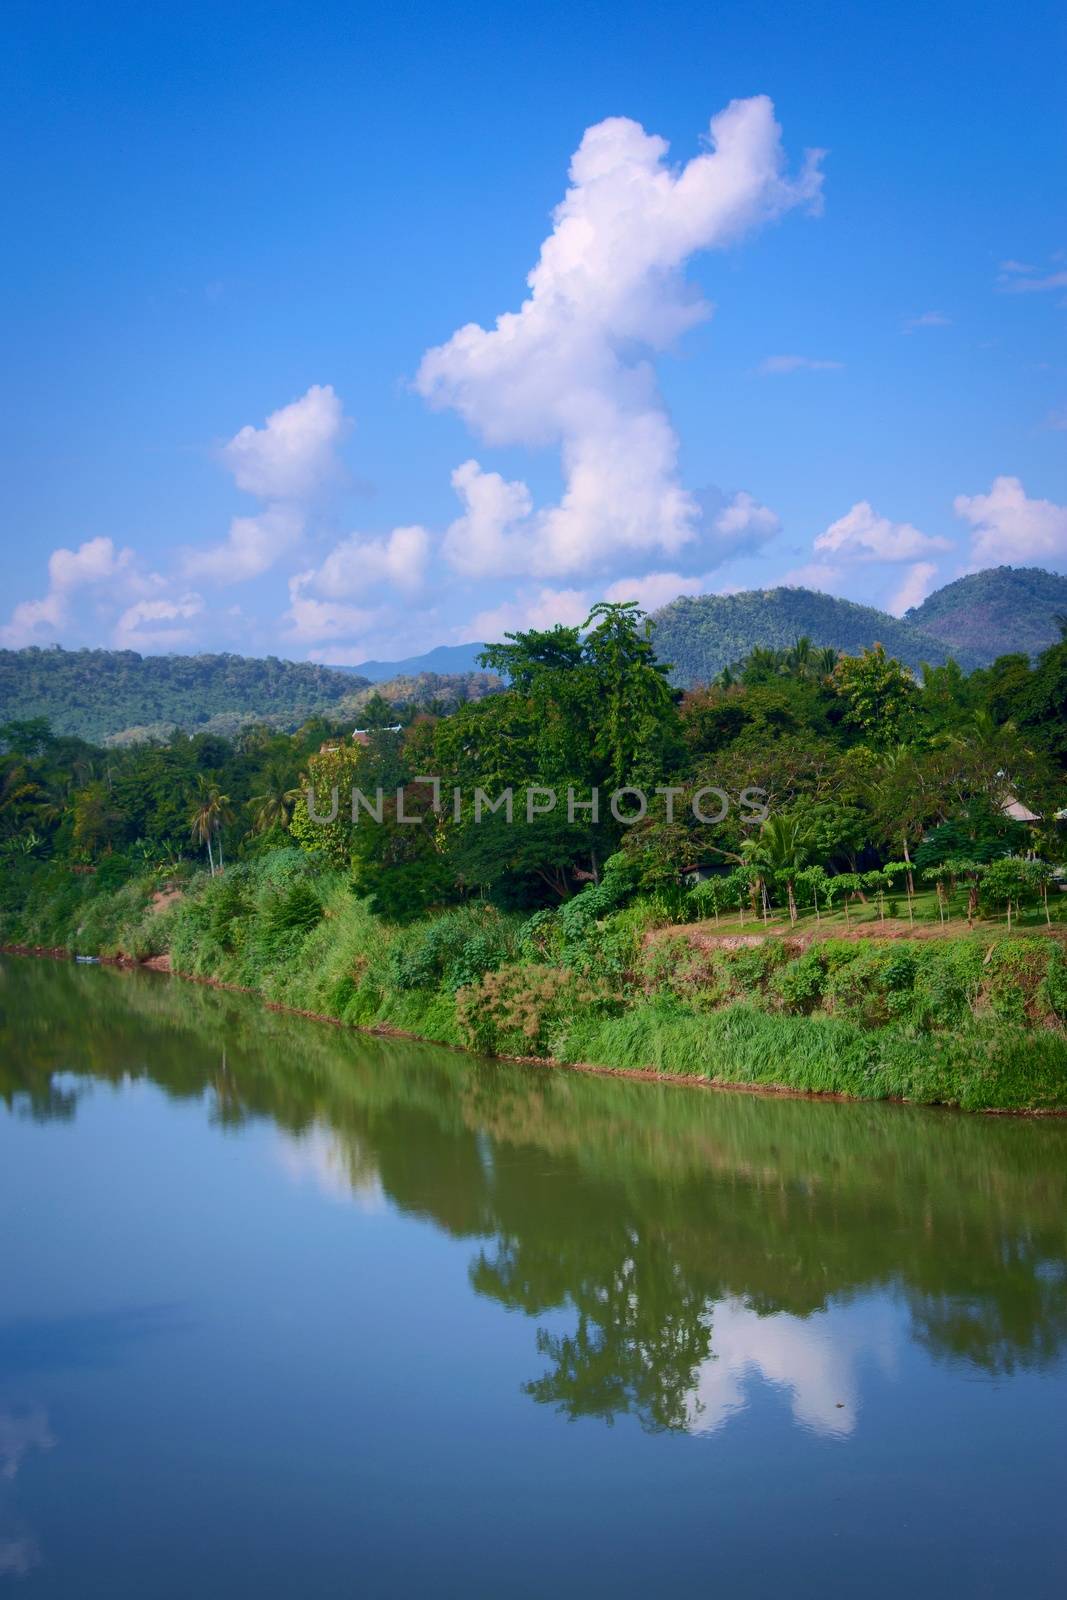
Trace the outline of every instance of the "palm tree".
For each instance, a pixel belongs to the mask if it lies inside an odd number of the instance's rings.
[[[192,838],[207,847],[211,876],[215,875],[216,868],[212,846],[212,836],[216,837],[218,845],[218,870],[223,870],[221,828],[233,819],[233,813],[229,797],[220,793],[218,786],[201,776],[199,780],[198,796],[190,817]]]
[[[291,819],[293,807],[301,792],[300,787],[290,787],[288,774],[281,766],[271,766],[263,775],[263,792],[250,798],[248,804],[253,810],[253,831],[257,833],[267,832],[277,826],[287,828]]]
[[[785,654],[785,665],[791,674],[801,679],[809,679],[815,673],[816,654],[810,638],[806,636],[796,637],[793,645]]]
[[[741,848],[745,861],[758,870],[763,878],[780,879],[786,884],[790,922],[795,923],[797,916],[795,881],[797,873],[809,864],[813,852],[814,840],[799,819],[777,814],[766,818],[757,837],[746,840]]]

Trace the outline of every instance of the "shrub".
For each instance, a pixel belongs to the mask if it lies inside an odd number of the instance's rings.
[[[596,980],[567,969],[536,965],[523,966],[513,965],[485,975],[476,984],[460,989],[456,997],[456,1015],[460,1036],[469,1047],[488,1054],[547,1055],[555,1053],[555,1046],[578,1014],[600,1013],[619,1008],[620,1000],[605,979]]]
[[[778,996],[785,1010],[796,1014],[808,1014],[821,1003],[826,974],[818,948],[812,948],[776,972],[772,981],[773,992]]]

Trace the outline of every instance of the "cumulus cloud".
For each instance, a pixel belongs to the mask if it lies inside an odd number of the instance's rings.
[[[69,623],[73,598],[78,591],[114,585],[121,580],[134,581],[132,549],[117,550],[111,538],[97,537],[82,543],[76,550],[61,547],[53,551],[48,562],[49,590],[42,598],[20,602],[14,609],[9,623],[0,629],[0,643],[9,648],[19,648],[60,631]]]
[[[781,530],[781,522],[776,513],[741,490],[712,519],[713,530],[720,536],[725,553],[736,554],[742,549],[752,549],[768,540]]]
[[[672,556],[695,538],[699,523],[698,501],[677,480],[677,440],[663,407],[649,359],[709,314],[709,308],[683,278],[684,263],[696,252],[728,245],[749,230],[800,204],[816,208],[820,198],[819,152],[810,152],[798,177],[787,176],[780,135],[767,97],[733,102],[710,122],[710,148],[677,170],[667,165],[667,144],[627,118],[611,118],[588,129],[571,163],[569,187],[527,282],[530,293],[518,311],[502,314],[490,330],[470,323],[423,357],[415,387],[433,406],[454,408],[488,444],[559,447],[565,487],[559,504],[535,510],[527,485],[484,472],[474,460],[458,468],[454,480],[464,511],[445,536],[445,555],[455,568],[472,576],[509,573],[555,578],[599,566],[625,551],[661,551]]]
[[[310,584],[322,595],[333,598],[351,598],[382,582],[390,583],[407,594],[416,593],[422,585],[430,549],[430,540],[427,531],[419,525],[396,527],[387,537],[367,538],[355,534],[336,545],[310,579]]]
[[[614,602],[636,601],[644,611],[652,612],[679,597],[710,593],[712,582],[711,575],[687,576],[674,572],[652,572],[641,577],[623,578],[611,583],[605,593],[605,599]]]
[[[226,539],[215,546],[185,552],[184,576],[224,584],[247,581],[263,574],[302,539],[309,511],[342,477],[337,449],[348,427],[340,399],[331,386],[312,385],[303,396],[269,415],[262,429],[246,425],[220,450],[220,458],[233,474],[237,487],[265,502],[262,512],[233,518]]]
[[[833,587],[843,577],[844,568],[833,564],[822,562],[814,562],[802,565],[785,573],[778,582],[781,587],[796,587],[807,588],[824,592],[832,592]]]
[[[192,642],[194,631],[183,625],[187,621],[200,615],[204,609],[200,595],[191,593],[174,600],[162,599],[140,601],[127,608],[120,616],[114,630],[114,643],[118,648],[125,649],[159,651],[173,649]]]
[[[289,582],[290,604],[284,618],[290,638],[305,645],[340,638],[355,641],[366,634],[381,621],[381,609],[363,608],[333,600],[322,600],[306,592],[315,575],[312,570],[293,576]]]
[[[422,589],[430,548],[429,534],[419,525],[395,528],[387,537],[368,538],[355,534],[335,545],[320,566],[297,574],[289,581],[290,606],[284,617],[291,638],[314,648],[317,659],[325,659],[325,652],[317,647],[327,640],[362,638],[370,627],[380,625],[385,615],[381,608],[369,609],[347,603],[377,586],[390,585],[411,600]]]
[[[917,562],[910,567],[905,578],[888,605],[889,611],[896,616],[900,616],[923,601],[935,585],[938,570],[935,564],[928,562]]]
[[[769,356],[762,361],[757,369],[759,375],[783,375],[802,370],[817,371],[842,370],[844,364],[838,360],[811,358],[793,354]]]
[[[304,530],[305,518],[299,509],[285,505],[273,505],[256,515],[233,517],[226,540],[213,547],[188,552],[183,566],[186,577],[211,579],[224,584],[244,581],[255,577],[270,569],[281,556],[298,542]]]
[[[954,500],[954,512],[972,525],[971,546],[972,559],[979,565],[1025,561],[1045,562],[1060,566],[1067,564],[1067,507],[1045,499],[1031,499],[1026,495],[1022,482],[1015,476],[997,476],[988,494],[971,496],[959,495]]]
[[[908,523],[896,523],[876,514],[869,502],[863,501],[855,504],[852,509],[815,538],[814,551],[835,554],[843,558],[892,562],[912,560],[933,553],[951,550],[953,546],[948,539],[925,534]]]
[[[452,471],[451,482],[463,506],[463,512],[447,529],[442,546],[443,555],[457,571],[467,576],[480,577],[511,575],[529,570],[534,564],[534,534],[528,523],[533,506],[532,497],[526,485],[519,481],[507,481],[497,472],[485,472],[473,458]]]
[[[305,502],[316,497],[339,473],[336,450],[347,429],[341,400],[330,385],[312,385],[303,396],[269,415],[262,429],[246,424],[219,452],[239,488],[264,501]]]
[[[543,588],[522,592],[517,599],[479,613],[470,624],[457,631],[460,642],[498,642],[505,633],[533,629],[547,629],[557,625],[575,627],[584,622],[594,602],[589,593],[584,590]]]

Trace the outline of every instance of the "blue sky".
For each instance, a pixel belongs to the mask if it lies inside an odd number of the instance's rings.
[[[660,603],[674,594],[802,582],[900,611],[940,581],[999,562],[1067,569],[1067,110],[1063,8],[1051,5],[807,5],[127,6],[102,3],[5,8],[3,217],[5,572],[0,642],[238,651],[351,663],[580,616],[603,595]]]

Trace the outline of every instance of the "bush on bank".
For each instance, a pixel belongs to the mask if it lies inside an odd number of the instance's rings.
[[[105,873],[38,872],[22,899],[10,883],[4,892],[3,941],[140,960],[167,952],[177,973],[253,989],[270,1001],[364,1027],[392,1028],[491,1054],[524,1055],[718,1081],[996,1109],[1043,1109],[1067,1106],[1067,964],[1059,940],[1037,936],[797,941],[782,936],[731,949],[687,930],[658,928],[656,906],[626,898],[610,881],[580,894],[558,910],[525,918],[476,902],[397,927],[382,921],[354,891],[350,878],[301,850],[286,847],[229,867],[217,878],[187,871],[162,889],[154,874],[109,884]]]

